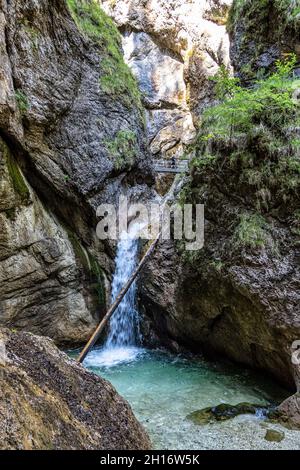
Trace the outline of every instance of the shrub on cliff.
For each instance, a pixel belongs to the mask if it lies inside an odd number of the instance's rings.
[[[289,56],[283,61],[277,63],[276,71],[265,80],[257,80],[252,88],[242,88],[235,78],[231,78],[223,67],[215,77],[217,94],[221,102],[204,113],[202,124],[197,143],[195,156],[192,162],[192,171],[194,175],[205,170],[214,173],[230,172],[233,191],[248,192],[252,195],[251,202],[255,210],[264,212],[275,206],[288,203],[291,210],[298,199],[300,184],[300,118],[299,105],[296,95],[300,85],[300,80],[293,78],[292,73],[295,62],[295,56]]]

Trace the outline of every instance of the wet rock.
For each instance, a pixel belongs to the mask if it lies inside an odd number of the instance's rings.
[[[248,403],[241,403],[236,405],[232,405],[223,403],[215,407],[210,407],[197,411],[193,412],[186,417],[190,420],[195,424],[199,424],[197,425],[212,423],[215,421],[225,421],[233,418],[239,415],[248,414],[255,414],[259,412],[265,415],[268,415],[268,407],[263,407],[260,405],[256,405]]]
[[[0,438],[0,448],[7,450],[36,450],[67,449],[108,450],[149,449],[151,445],[147,434],[135,418],[128,403],[120,397],[110,383],[90,372],[58,350],[50,340],[27,333],[13,333],[6,329],[0,329],[0,417],[1,421]]]
[[[272,429],[268,429],[266,432],[264,439],[271,442],[280,442],[284,439],[285,435],[284,432],[277,431]]]

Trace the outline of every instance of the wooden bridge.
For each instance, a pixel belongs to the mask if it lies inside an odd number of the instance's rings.
[[[177,174],[188,173],[188,160],[176,159],[163,159],[159,160],[156,160],[154,164],[154,171],[158,173],[172,173]]]

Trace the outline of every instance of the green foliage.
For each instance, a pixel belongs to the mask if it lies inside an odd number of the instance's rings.
[[[249,131],[254,124],[261,123],[265,123],[273,128],[277,128],[283,125],[291,119],[296,109],[296,105],[292,97],[292,92],[300,86],[300,80],[291,80],[289,77],[296,63],[296,57],[293,55],[289,55],[284,62],[277,61],[276,66],[276,71],[268,79],[256,81],[254,88],[241,88],[235,78],[230,77],[229,72],[223,67],[215,77],[217,96],[224,101],[217,106],[211,108],[205,113],[206,122],[209,126],[213,121],[214,125],[214,131],[210,133],[215,136],[231,135],[233,130],[238,133]]]
[[[211,77],[211,80],[215,82],[215,93],[218,99],[223,100],[226,98],[232,98],[241,88],[239,85],[239,80],[231,76],[229,70],[224,66],[226,65],[221,65],[220,69],[214,77]]]
[[[286,202],[298,196],[300,184],[300,150],[298,134],[298,129],[300,125],[300,114],[299,105],[293,97],[294,91],[300,87],[300,80],[292,78],[291,74],[296,61],[295,56],[290,55],[284,61],[276,63],[276,71],[265,80],[257,80],[252,88],[242,88],[235,79],[230,77],[226,69],[222,69],[215,78],[218,96],[224,98],[221,103],[209,109],[204,113],[202,125],[198,138],[196,156],[192,162],[192,168],[198,172],[206,168],[211,168],[216,170],[220,167],[229,169],[239,176],[239,182],[253,188],[257,209],[268,208],[268,202],[272,199]]]
[[[199,157],[194,157],[191,162],[193,168],[196,168],[200,170],[202,169],[203,170],[208,167],[213,168],[217,158],[215,155],[212,155],[205,153],[202,155],[197,156]]]
[[[119,170],[132,167],[135,161],[138,152],[136,135],[134,132],[126,130],[120,130],[117,134],[114,140],[105,142],[105,145],[111,157],[114,161],[114,165],[117,170]]]
[[[265,220],[258,214],[245,214],[240,215],[240,220],[235,230],[233,238],[234,245],[238,248],[248,247],[251,248],[262,248],[266,246],[268,239],[268,235],[266,231],[267,224]]]
[[[217,272],[221,272],[224,267],[224,263],[223,261],[219,259],[214,259],[216,260],[213,260],[209,263],[211,267],[217,271]]]
[[[30,107],[28,98],[24,92],[23,92],[19,89],[20,90],[16,90],[15,95],[16,100],[21,114],[23,115],[24,114],[28,111]]]
[[[105,93],[121,98],[122,102],[130,108],[134,106],[141,110],[143,109],[141,102],[140,93],[136,81],[127,65],[124,61],[121,51],[121,38],[118,30],[114,23],[105,13],[100,7],[97,0],[67,0],[73,18],[79,29],[87,37],[99,45],[102,51],[105,55],[101,62],[102,75],[99,80],[101,87]]]

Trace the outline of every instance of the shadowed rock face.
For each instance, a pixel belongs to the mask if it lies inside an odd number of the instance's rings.
[[[58,350],[50,340],[27,333],[13,333],[6,329],[0,329],[0,416],[1,420],[0,439],[0,449],[11,450],[89,449],[121,450],[150,449],[150,441],[144,430],[135,418],[127,402],[120,397],[115,390],[107,381],[89,372]]]
[[[133,101],[128,90],[104,90],[100,80],[106,73],[102,65],[107,58],[107,46],[97,38],[91,38],[79,30],[68,9],[66,1],[50,0],[20,2],[1,0],[0,5],[0,188],[1,195],[0,208],[0,323],[51,336],[58,344],[76,344],[86,341],[105,307],[105,295],[113,267],[113,247],[107,243],[100,242],[96,237],[96,209],[100,202],[114,203],[122,192],[133,199],[143,199],[151,194],[152,179],[147,153],[142,109],[138,96]],[[117,155],[119,135],[130,135],[131,158],[128,162],[125,155]],[[99,29],[99,35],[111,30],[116,51],[121,47],[119,36],[113,30],[109,19],[104,17],[105,26]],[[117,149],[113,154],[112,147]]]
[[[195,136],[195,126],[204,107],[214,100],[213,87],[208,78],[215,74],[221,64],[229,65],[229,42],[225,27],[226,17],[231,0],[194,0],[190,1],[174,0],[119,0],[112,2],[108,0],[99,0],[103,7],[116,22],[123,34],[123,46],[126,60],[136,77],[143,95],[143,101],[146,109],[149,132],[150,148],[153,155],[167,157],[171,155],[181,156],[186,145],[192,142]]]
[[[300,56],[300,50],[299,27],[300,23],[299,10],[299,4],[298,0],[281,1],[279,0],[267,0],[263,2],[259,0],[255,0],[250,2],[245,1],[243,2],[234,1],[232,10],[229,19],[228,29],[230,34],[231,45],[230,52],[230,56],[237,76],[246,82],[254,78],[258,70],[267,72],[270,68],[274,67],[275,61],[279,59],[285,54],[294,52]]]

